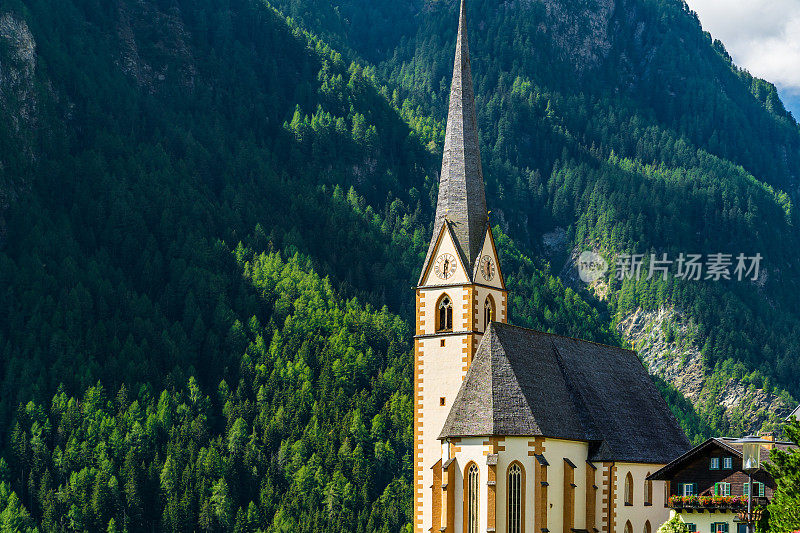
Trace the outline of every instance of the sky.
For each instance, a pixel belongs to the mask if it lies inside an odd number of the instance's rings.
[[[705,30],[709,31],[713,37],[722,41],[737,65],[746,69],[755,76],[772,82],[776,85],[787,108],[792,111],[796,119],[800,119],[800,0],[687,0],[689,5],[698,15]]]

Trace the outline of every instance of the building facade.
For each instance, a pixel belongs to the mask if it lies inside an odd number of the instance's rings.
[[[414,390],[414,528],[415,532],[473,533],[483,532],[534,533],[651,533],[668,518],[665,483],[647,478],[689,447],[688,441],[634,352],[508,325],[508,295],[486,205],[468,46],[465,4],[462,0],[434,231],[416,290],[416,318]]]
[[[651,476],[650,480],[665,482],[668,493],[667,504],[670,510],[670,517],[677,516],[686,523],[690,531],[718,533],[747,533],[746,523],[742,519],[747,509],[747,502],[750,489],[749,477],[742,469],[742,446],[736,443],[735,439],[712,438],[679,457]],[[762,468],[752,476],[753,492],[752,496],[753,508],[766,507],[776,488],[775,480]],[[765,437],[761,452],[762,465],[769,461],[769,451],[775,448],[785,450],[792,447],[791,443],[776,442],[770,437]]]

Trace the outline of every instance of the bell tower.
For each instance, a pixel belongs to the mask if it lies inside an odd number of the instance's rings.
[[[462,0],[442,166],[433,235],[416,290],[416,314],[414,384],[414,529],[415,533],[446,531],[440,494],[434,494],[434,476],[441,467],[442,449],[438,437],[485,330],[491,321],[507,322],[507,294],[488,217],[479,146],[476,113],[468,47],[465,0]]]

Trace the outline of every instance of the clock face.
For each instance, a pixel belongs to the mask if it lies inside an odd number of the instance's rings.
[[[493,259],[489,256],[482,256],[480,263],[480,267],[481,273],[483,277],[486,281],[490,281],[495,277],[496,268]]]
[[[435,275],[441,279],[446,280],[452,277],[455,273],[457,266],[455,257],[450,254],[445,253],[438,257],[434,266]]]

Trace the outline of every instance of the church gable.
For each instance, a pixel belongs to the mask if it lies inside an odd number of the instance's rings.
[[[487,228],[480,254],[477,259],[474,267],[473,278],[475,282],[484,285],[503,290],[505,289],[504,279],[500,267],[499,256],[497,252],[491,228]]]
[[[457,285],[471,283],[471,279],[462,256],[455,243],[454,237],[448,224],[444,224],[441,228],[434,245],[431,249],[420,280],[420,286]]]

